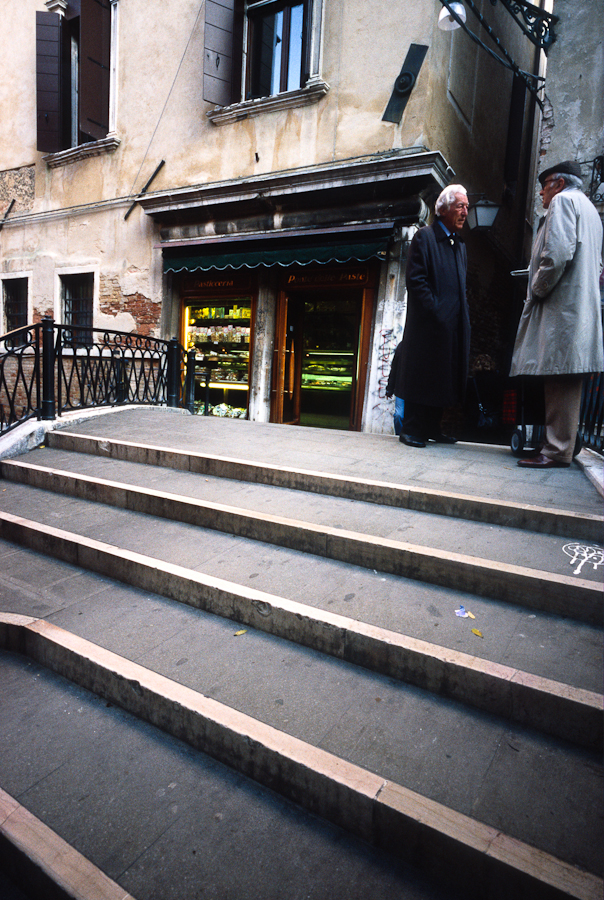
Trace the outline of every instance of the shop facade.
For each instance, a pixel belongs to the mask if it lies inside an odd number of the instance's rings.
[[[164,197],[160,193],[138,201],[158,228],[164,275],[164,304],[173,333],[196,358],[196,410],[277,423],[382,432],[392,431],[392,403],[384,397],[392,352],[402,335],[405,315],[404,277],[406,250],[414,231],[426,221],[428,207],[423,197],[431,198],[446,182],[446,166],[439,154],[420,152],[315,168],[295,191],[284,173],[253,184],[232,182]]]

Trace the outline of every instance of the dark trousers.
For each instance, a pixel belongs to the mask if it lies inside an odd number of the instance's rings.
[[[439,434],[441,430],[440,425],[443,411],[443,407],[435,407],[417,403],[413,401],[405,400],[403,426],[403,433],[419,440],[425,441]]]

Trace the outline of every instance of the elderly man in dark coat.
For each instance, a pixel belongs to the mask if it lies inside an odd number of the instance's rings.
[[[425,447],[428,440],[444,443],[455,443],[455,439],[444,434],[441,429],[441,420],[444,407],[454,405],[463,399],[468,371],[470,325],[466,294],[467,255],[465,246],[459,235],[467,218],[468,202],[466,190],[460,185],[451,185],[441,193],[436,203],[434,223],[419,230],[412,239],[407,263],[406,278],[408,297],[407,315],[397,375],[397,384],[392,386],[394,393],[404,399],[404,416],[400,442],[413,447]]]

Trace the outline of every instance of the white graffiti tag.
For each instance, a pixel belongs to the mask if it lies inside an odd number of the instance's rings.
[[[599,547],[586,545],[578,543],[570,543],[563,546],[563,552],[570,557],[569,565],[574,565],[578,564],[573,574],[577,575],[580,574],[582,567],[587,563],[592,565],[594,570],[603,565],[604,561],[604,549]]]

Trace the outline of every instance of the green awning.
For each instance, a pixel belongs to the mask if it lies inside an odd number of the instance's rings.
[[[179,257],[168,249],[164,249],[164,272],[178,273],[184,271],[192,272],[200,270],[254,268],[261,266],[288,266],[292,264],[307,265],[314,263],[323,264],[335,262],[365,261],[375,257],[383,259],[387,254],[388,236],[366,242],[356,242],[344,244],[331,244],[327,243],[312,245],[302,244],[276,248],[261,248],[217,253],[215,244],[205,253],[197,246],[197,255]]]

